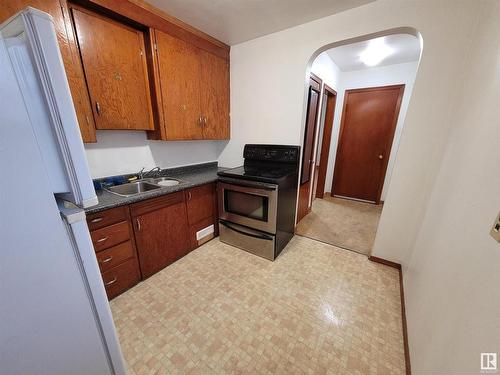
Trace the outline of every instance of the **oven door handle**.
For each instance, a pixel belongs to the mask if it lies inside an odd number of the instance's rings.
[[[246,187],[263,190],[274,191],[277,189],[277,186],[273,184],[266,184],[262,183],[254,184],[250,182],[249,183],[239,180],[226,179],[222,178],[219,177],[218,181],[222,183],[223,183],[235,186]]]
[[[254,238],[267,240],[271,240],[275,239],[271,236],[270,236],[263,234],[260,235],[252,233],[247,232],[236,228],[232,226],[228,223],[223,221],[220,221],[220,224],[234,231],[243,235],[249,236]]]

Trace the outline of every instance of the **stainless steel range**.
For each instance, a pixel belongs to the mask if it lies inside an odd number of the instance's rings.
[[[300,146],[268,145],[261,145],[249,144],[244,146],[244,165],[239,167],[219,172],[218,194],[219,204],[219,229],[221,241],[271,260],[275,259],[293,236],[294,230]]]

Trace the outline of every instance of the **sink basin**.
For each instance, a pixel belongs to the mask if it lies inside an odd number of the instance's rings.
[[[139,181],[137,182],[125,183],[125,184],[109,187],[105,189],[115,194],[122,196],[132,196],[140,193],[158,189],[162,187],[150,182]]]
[[[165,177],[162,177],[158,178],[154,178],[152,182],[163,187],[168,186],[174,186],[180,184],[180,181],[176,179]]]

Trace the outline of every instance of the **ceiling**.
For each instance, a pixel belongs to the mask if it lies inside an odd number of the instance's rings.
[[[324,17],[369,3],[376,0],[148,0],[149,3],[177,18],[189,24],[227,44],[232,45],[247,41],[268,34]]]
[[[416,37],[406,34],[396,34],[383,37],[385,44],[394,51],[380,63],[375,66],[383,66],[408,62],[418,61],[420,53],[420,42]],[[367,47],[370,41],[365,41],[338,47],[325,51],[339,68],[342,71],[350,71],[364,69],[368,67],[360,60],[360,55]]]

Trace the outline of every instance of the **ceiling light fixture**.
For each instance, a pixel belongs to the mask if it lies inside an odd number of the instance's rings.
[[[394,52],[393,49],[386,45],[383,37],[371,40],[370,40],[366,49],[359,55],[360,59],[365,65],[370,66],[374,66],[378,64]]]

